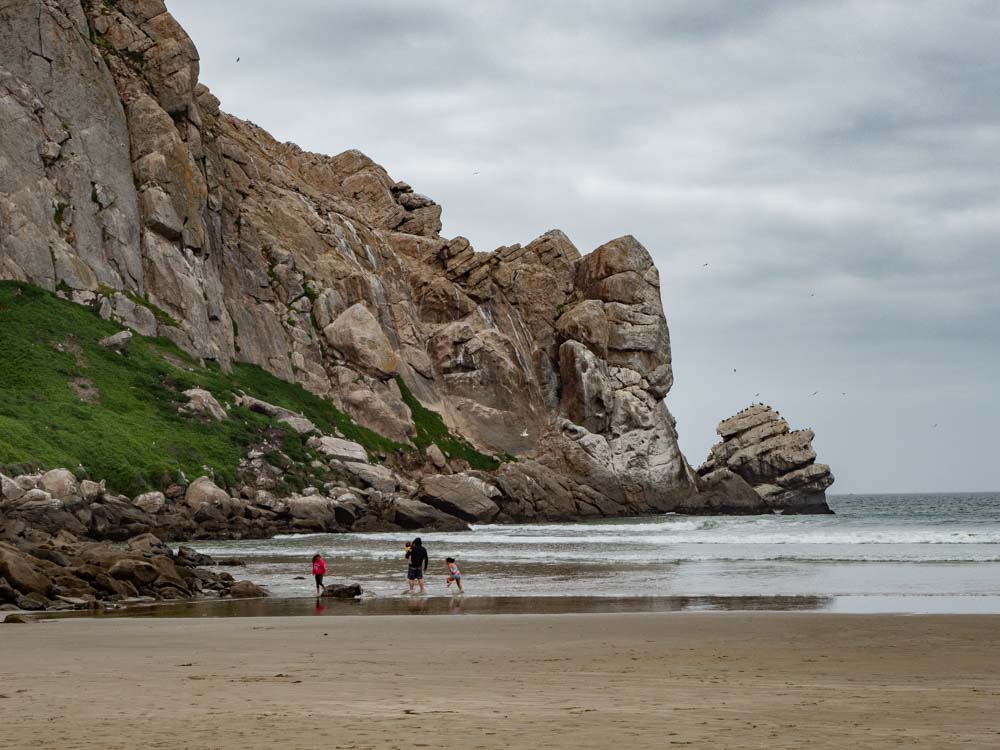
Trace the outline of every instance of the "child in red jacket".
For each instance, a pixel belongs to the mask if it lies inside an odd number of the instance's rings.
[[[324,588],[323,583],[323,578],[327,571],[327,568],[325,562],[320,554],[316,553],[312,559],[312,570],[315,580],[318,597],[323,593]]]

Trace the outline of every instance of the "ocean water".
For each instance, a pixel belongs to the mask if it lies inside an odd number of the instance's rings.
[[[432,557],[426,583],[431,596],[447,596],[445,556],[456,557],[462,570],[467,601],[474,597],[496,600],[620,599],[636,602],[689,602],[683,608],[768,608],[800,608],[850,612],[1000,612],[1000,493],[972,494],[831,496],[835,516],[661,516],[576,523],[474,526],[470,531],[421,535]],[[325,556],[330,572],[326,582],[359,582],[380,600],[402,597],[406,588],[403,546],[412,533],[316,534],[247,541],[192,543],[197,549],[218,557],[240,556],[248,565],[230,570],[234,575],[264,584],[276,597],[304,597],[313,593],[309,559],[317,550]]]

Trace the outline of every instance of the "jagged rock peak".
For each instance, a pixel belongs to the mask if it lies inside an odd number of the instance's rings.
[[[829,512],[824,492],[835,481],[828,465],[815,463],[816,453],[812,446],[814,432],[810,429],[789,430],[789,425],[771,405],[755,404],[718,423],[717,432],[723,440],[712,447],[709,457],[697,472],[707,480],[720,472],[732,473],[749,483],[769,508],[786,512]]]

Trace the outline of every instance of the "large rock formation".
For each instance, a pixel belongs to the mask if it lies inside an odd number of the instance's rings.
[[[771,406],[756,404],[719,423],[717,431],[722,440],[712,447],[709,457],[698,471],[706,482],[713,483],[738,477],[751,485],[768,509],[789,513],[830,513],[824,492],[835,481],[828,465],[815,463],[816,453],[812,446],[814,435],[811,429],[790,431],[788,424]]]
[[[633,237],[619,237],[583,257],[565,234],[553,230],[529,243],[478,253],[466,239],[441,237],[440,207],[354,149],[332,157],[308,153],[220,110],[219,101],[199,81],[198,52],[160,0],[20,0],[0,8],[0,277],[28,281],[95,308],[141,334],[168,337],[190,353],[228,366],[235,361],[253,363],[335,402],[361,424],[402,443],[413,439],[417,428],[395,377],[482,452],[514,456],[493,478],[503,497],[495,520],[619,515],[672,510],[727,509],[727,497],[746,510],[746,499],[724,482],[706,490],[680,454],[672,417],[662,402],[672,384],[669,336],[660,301],[658,273],[647,251]],[[201,506],[207,519],[226,515],[230,510],[208,501]]]

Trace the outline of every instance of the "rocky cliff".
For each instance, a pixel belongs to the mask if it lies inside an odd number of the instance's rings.
[[[790,431],[787,421],[768,405],[756,404],[719,423],[717,430],[722,440],[712,447],[709,457],[697,472],[708,482],[713,484],[739,477],[751,485],[767,509],[787,513],[830,513],[824,492],[833,484],[834,479],[829,466],[815,462],[817,455],[812,446],[813,430]]]
[[[160,0],[25,0],[0,7],[0,277],[42,286],[147,336],[167,337],[189,353],[227,368],[236,362],[255,364],[334,403],[360,424],[398,443],[412,444],[418,432],[416,402],[440,413],[448,428],[485,453],[509,458],[487,479],[504,499],[504,519],[565,518],[728,507],[729,500],[750,513],[745,488],[731,482],[707,484],[690,470],[679,450],[673,419],[662,401],[672,386],[669,336],[661,305],[658,273],[648,252],[631,236],[615,239],[583,256],[563,233],[553,230],[529,243],[479,253],[466,239],[441,237],[441,207],[354,149],[332,157],[308,153],[220,110],[219,102],[199,80],[198,52]],[[430,452],[423,465],[447,474],[464,468]]]

